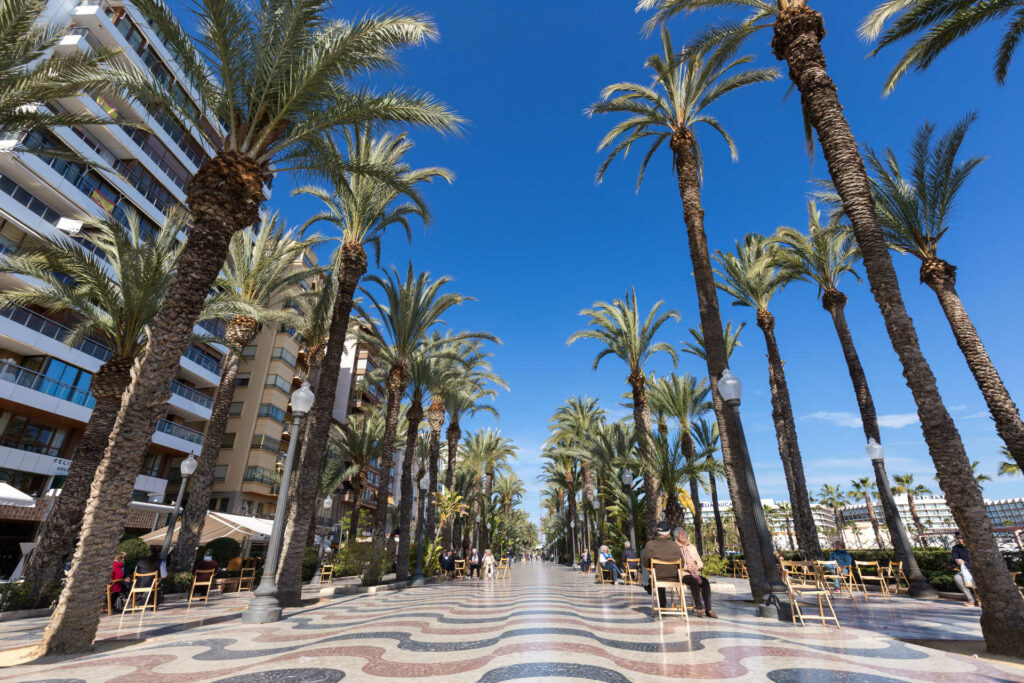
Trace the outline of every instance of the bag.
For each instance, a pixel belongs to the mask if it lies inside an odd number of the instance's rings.
[[[975,588],[975,584],[973,576],[966,564],[962,564],[959,572],[961,576],[964,583],[965,587],[971,588]]]

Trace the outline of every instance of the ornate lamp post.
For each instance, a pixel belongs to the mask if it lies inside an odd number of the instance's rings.
[[[632,496],[632,487],[634,480],[634,476],[629,468],[623,470],[621,477],[622,482],[626,488],[627,498],[627,504],[629,512],[629,530],[631,546],[634,550],[637,550],[635,535],[635,524],[633,515]]]
[[[189,479],[196,470],[198,464],[193,451],[180,465],[180,470],[182,478],[175,504],[174,512],[169,522],[167,532],[164,539],[160,555],[161,562],[165,562],[168,556],[173,533],[177,519],[181,512],[183,496],[187,486]]]
[[[730,406],[734,420],[736,443],[738,444],[743,467],[744,479],[740,484],[745,487],[752,502],[754,520],[761,552],[765,578],[769,592],[762,607],[766,607],[786,596],[787,592],[783,584],[774,560],[774,547],[771,533],[767,525],[756,482],[740,416],[739,409],[742,391],[742,384],[727,367],[723,372],[718,384],[720,394],[725,402]],[[761,616],[775,616],[762,609]]]
[[[276,574],[287,511],[288,493],[298,436],[303,418],[307,415],[315,399],[308,382],[303,382],[302,386],[291,394],[291,402],[293,418],[291,436],[283,470],[270,541],[260,583],[247,609],[242,615],[242,622],[247,623],[266,623],[275,622],[280,619],[282,609],[277,598]]]
[[[424,536],[424,530],[423,519],[426,502],[425,498],[429,485],[429,475],[425,473],[419,482],[420,495],[419,514],[417,515],[416,532],[417,554],[417,561],[416,568],[413,579],[413,585],[420,585],[425,583],[423,572]]]
[[[476,523],[475,530],[475,536],[476,538],[475,543],[475,547],[480,551],[480,525],[482,518],[480,514],[477,514],[475,518]]]
[[[571,531],[572,561],[572,566],[575,567],[577,563],[577,556],[576,539],[575,528],[576,524],[575,520],[571,520],[570,523]]]
[[[586,539],[588,534],[584,511],[582,509],[582,500],[579,511],[578,509],[577,518],[578,518],[581,531],[578,537],[579,549],[581,557],[586,544]]]
[[[874,468],[879,496],[890,533],[895,529],[896,534],[892,539],[894,550],[897,560],[902,562],[910,585],[909,592],[912,597],[931,599],[937,599],[938,595],[925,578],[919,568],[902,519],[890,488],[887,472],[885,468],[883,447],[872,437],[865,447]]]

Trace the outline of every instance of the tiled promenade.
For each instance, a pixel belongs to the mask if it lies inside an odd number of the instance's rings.
[[[237,616],[249,597],[221,597],[204,611],[170,608],[146,617],[140,639],[134,628],[138,618],[127,617],[119,635],[117,617],[104,617],[97,653],[0,669],[0,681],[125,681],[151,683],[201,681],[390,681],[424,678],[441,682],[537,680],[588,680],[618,683],[680,679],[797,682],[881,683],[885,681],[969,682],[974,681],[1024,681],[1024,668],[917,646],[894,638],[947,639],[978,637],[977,612],[954,603],[924,603],[907,599],[840,607],[844,627],[799,626],[753,617],[739,582],[720,581],[714,604],[719,620],[691,618],[688,630],[678,618],[659,623],[649,619],[649,597],[640,588],[592,584],[593,579],[551,564],[514,564],[511,581],[441,583],[397,592],[344,597],[285,612],[287,619],[270,626],[243,625]],[[0,623],[0,648],[22,647],[38,640],[45,619]]]

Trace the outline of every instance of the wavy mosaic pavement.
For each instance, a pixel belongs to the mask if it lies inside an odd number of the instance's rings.
[[[0,681],[145,681],[149,683],[303,681],[394,681],[424,679],[456,683],[475,681],[494,683],[529,679],[602,681],[612,683],[678,679],[746,681],[876,683],[891,681],[965,682],[978,681],[1024,681],[1024,669],[909,645],[876,630],[887,626],[931,634],[941,631],[942,618],[957,607],[915,604],[844,607],[840,619],[866,628],[799,627],[753,617],[750,605],[737,598],[732,581],[720,582],[716,603],[717,620],[692,618],[688,628],[679,619],[656,622],[649,617],[649,597],[640,588],[592,584],[592,579],[553,564],[515,564],[511,580],[446,582],[398,592],[341,598],[286,612],[286,619],[274,625],[243,625],[237,617],[247,598],[225,598],[205,614],[203,623],[184,628],[182,611],[162,610],[139,636],[117,632],[115,619],[104,618],[98,652],[84,656],[61,658],[0,670]],[[0,627],[0,647],[26,644],[39,637],[41,621]],[[899,618],[901,608],[917,620]]]

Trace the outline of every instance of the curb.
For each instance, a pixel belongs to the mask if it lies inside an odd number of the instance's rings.
[[[414,581],[412,578],[401,582],[395,582],[371,586],[345,586],[321,588],[319,592],[320,598],[331,598],[349,595],[368,594],[373,594],[381,592],[401,590],[413,585]],[[436,577],[425,577],[423,585],[428,583],[432,583],[436,581]]]

